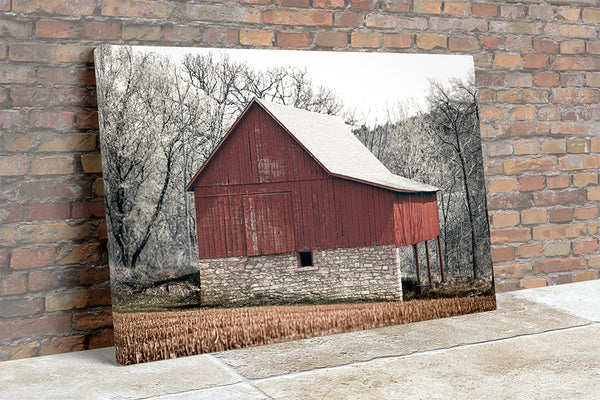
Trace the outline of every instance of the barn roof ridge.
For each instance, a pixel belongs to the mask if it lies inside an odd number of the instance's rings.
[[[191,190],[195,182],[251,107],[255,102],[262,108],[295,139],[326,172],[333,176],[350,180],[395,191],[406,192],[436,192],[440,190],[436,187],[396,175],[387,169],[352,133],[350,128],[340,116],[328,115],[278,104],[254,97],[236,120],[221,142],[190,181],[185,190]],[[327,134],[321,133],[326,129]]]

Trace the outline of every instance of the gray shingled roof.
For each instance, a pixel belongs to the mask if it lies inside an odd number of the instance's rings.
[[[256,99],[271,115],[283,125],[330,174],[348,179],[367,183],[403,192],[437,192],[438,188],[393,174],[353,135],[349,126],[339,117],[317,113]]]

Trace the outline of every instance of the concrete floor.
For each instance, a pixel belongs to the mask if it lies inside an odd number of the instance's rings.
[[[158,399],[167,400],[210,399],[524,399],[600,399],[600,280],[497,295],[498,311],[489,312],[264,346],[122,367],[115,363],[113,348],[109,348],[0,363],[0,399]]]

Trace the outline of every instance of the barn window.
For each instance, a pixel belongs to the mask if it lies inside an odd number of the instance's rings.
[[[313,258],[312,251],[307,251],[303,252],[298,252],[299,263],[300,267],[304,267],[313,266]]]

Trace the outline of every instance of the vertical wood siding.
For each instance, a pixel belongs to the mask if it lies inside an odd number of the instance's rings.
[[[311,156],[260,107],[255,104],[239,122],[213,157],[194,186],[200,258],[209,258],[280,253],[284,252],[391,244],[406,245],[433,238],[439,234],[439,226],[435,194],[403,194],[373,186],[339,178],[330,177]]]

